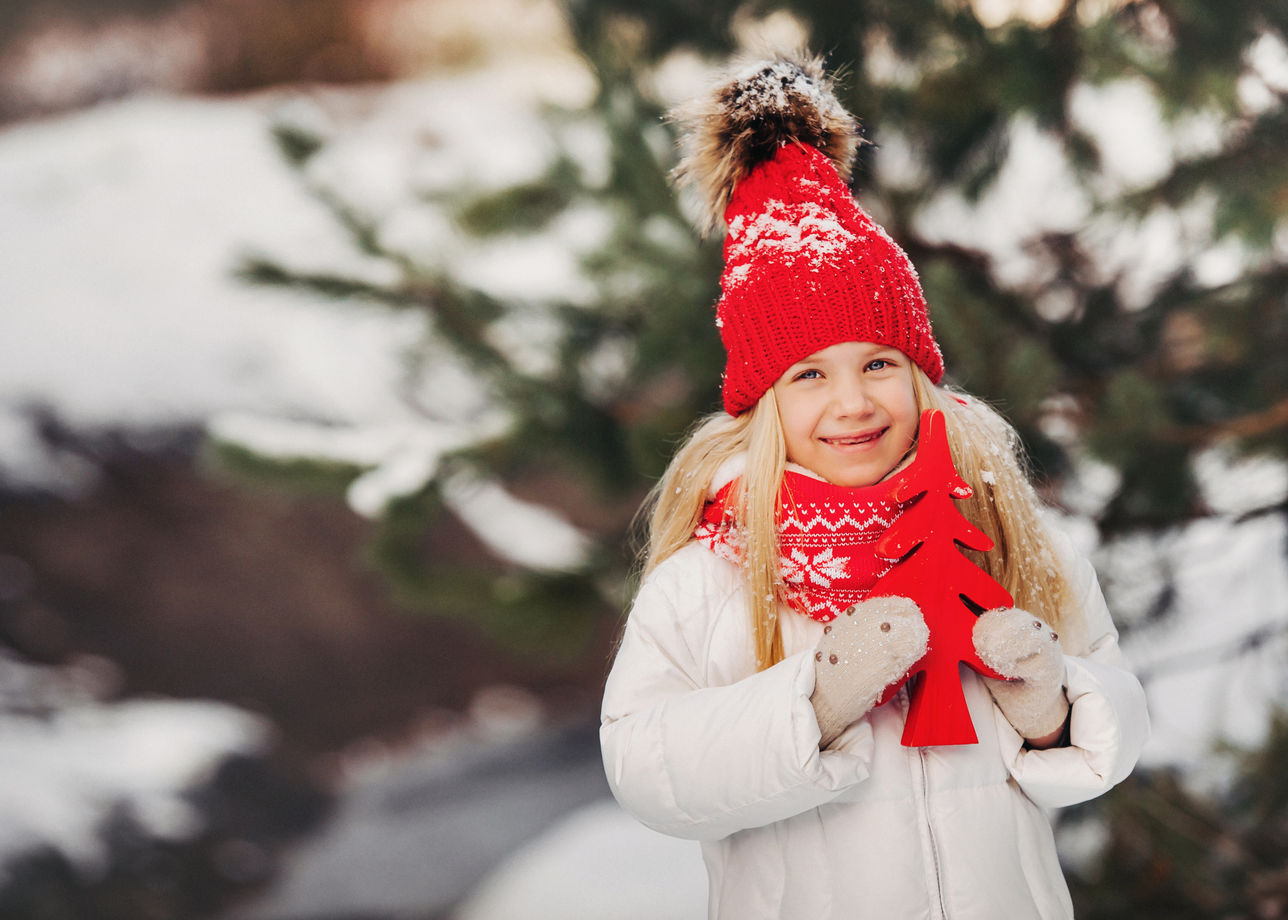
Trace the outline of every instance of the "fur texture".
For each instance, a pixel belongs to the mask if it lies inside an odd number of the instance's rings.
[[[746,64],[726,74],[707,95],[674,109],[668,119],[680,126],[681,160],[672,175],[678,185],[692,189],[699,201],[698,229],[705,234],[722,225],[725,207],[736,184],[787,142],[813,146],[829,157],[843,181],[848,181],[854,156],[861,142],[858,121],[839,103],[820,57],[782,56]]]

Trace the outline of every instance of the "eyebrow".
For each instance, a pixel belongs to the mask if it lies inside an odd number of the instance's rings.
[[[788,367],[784,373],[790,372],[795,370],[816,367],[828,363],[829,359],[814,356],[810,355],[795,362]],[[868,361],[892,355],[903,357],[904,353],[895,346],[887,345],[878,345],[876,349],[864,356],[863,361]]]
[[[794,363],[788,367],[784,373],[790,373],[805,369],[814,368],[824,363],[822,361],[807,359],[803,359]]]

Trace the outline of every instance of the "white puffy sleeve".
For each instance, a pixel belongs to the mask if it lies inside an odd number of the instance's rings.
[[[1126,778],[1135,765],[1151,732],[1143,688],[1127,665],[1118,644],[1118,636],[1091,564],[1075,550],[1066,535],[1056,534],[1055,541],[1086,621],[1087,651],[1082,655],[1066,655],[1066,690],[1071,709],[1068,745],[1045,750],[1029,750],[998,709],[994,708],[1003,756],[1014,779],[1032,800],[1043,807],[1064,807],[1096,797]]]
[[[607,683],[602,706],[601,748],[611,790],[624,808],[653,829],[676,836],[704,840],[717,840],[741,829],[768,824],[819,806],[867,777],[872,750],[871,737],[854,739],[844,751],[819,752],[820,733],[809,698],[814,684],[813,658],[803,651],[760,673],[752,666],[742,591],[731,565],[692,545],[663,562],[646,580],[633,605]]]

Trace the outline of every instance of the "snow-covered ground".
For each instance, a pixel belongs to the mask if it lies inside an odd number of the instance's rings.
[[[301,844],[288,857],[285,870],[267,892],[225,915],[221,920],[287,920],[291,918],[364,916],[392,918],[438,916],[464,898],[521,841],[536,838],[554,822],[589,802],[603,802],[608,787],[598,760],[594,726],[519,732],[515,737],[497,736],[478,722],[453,739],[435,738],[432,744],[403,751],[396,758],[370,759],[349,776],[345,793],[324,832]]]
[[[314,120],[337,141],[307,179],[341,185],[407,249],[460,256],[459,271],[477,281],[500,284],[520,273],[495,270],[506,258],[522,258],[528,282],[577,292],[565,245],[547,240],[529,249],[464,250],[444,221],[425,208],[401,210],[407,187],[424,193],[464,183],[505,184],[535,175],[551,143],[533,114],[535,95],[580,93],[576,75],[562,75],[547,88],[489,75],[332,96],[320,103],[274,95],[219,101],[148,97],[0,131],[0,342],[0,474],[7,483],[72,492],[92,485],[92,468],[39,442],[35,409],[83,429],[193,424],[272,453],[320,451],[369,467],[349,497],[357,510],[376,514],[386,498],[424,483],[442,452],[507,423],[480,411],[479,395],[446,359],[435,364],[436,379],[408,378],[405,352],[424,343],[424,318],[371,304],[330,304],[296,293],[246,286],[231,275],[240,253],[265,251],[298,268],[356,275],[380,284],[392,281],[392,266],[353,253],[322,206],[278,159],[268,135],[274,117]],[[1224,654],[1249,635],[1283,626],[1288,613],[1283,517],[1269,516],[1237,524],[1232,506],[1224,516],[1182,528],[1155,544],[1101,549],[1096,560],[1112,575],[1138,569],[1146,595],[1160,566],[1178,576],[1178,614],[1164,624],[1137,626],[1127,648],[1148,675],[1156,732],[1146,758],[1201,770],[1217,737],[1255,744],[1264,728],[1267,705],[1285,700],[1283,631],[1238,656]],[[651,918],[700,917],[704,886],[695,845],[657,837],[600,799],[503,861],[462,910],[462,920],[633,916],[641,903]],[[145,778],[130,753],[99,762],[104,775],[48,767],[110,729],[139,743],[128,752],[147,752],[174,710],[144,707],[51,723],[42,737],[13,727],[0,736],[6,790],[65,782],[69,795],[0,796],[0,855],[39,836],[79,853],[92,851],[92,837],[73,817],[107,776],[141,801],[143,811],[180,828],[183,816],[164,793],[209,762],[211,738],[233,749],[255,735],[238,717],[188,704],[192,719],[209,718],[211,733],[167,732],[174,745],[147,784],[160,798],[129,785]],[[586,548],[578,533],[543,509],[518,505],[493,483],[460,480],[448,490],[463,520],[480,522],[521,513],[531,525],[523,565],[574,566]],[[428,413],[405,397],[409,391],[457,394]],[[1046,197],[1002,191],[978,205],[985,217],[1001,201],[1045,202]],[[945,202],[939,214],[945,225],[974,226],[959,202]],[[585,215],[565,228],[570,247],[593,231],[594,218]],[[1282,467],[1264,471],[1263,495],[1283,494]],[[1067,198],[1056,219],[1076,219],[1079,203]],[[1213,277],[1229,270],[1229,254],[1212,260]],[[1212,489],[1229,479],[1218,456]],[[1147,291],[1152,277],[1144,269],[1134,283]]]
[[[108,705],[95,700],[93,668],[80,665],[59,669],[26,664],[6,654],[0,656],[0,886],[10,861],[35,851],[51,848],[90,877],[104,868],[108,854],[99,834],[110,813],[129,814],[143,832],[159,840],[186,841],[201,830],[201,815],[188,797],[227,756],[259,753],[268,746],[268,726],[260,719],[234,707],[216,703],[163,700],[136,700]]]
[[[239,407],[337,420],[386,416],[396,407],[397,349],[411,344],[421,331],[418,318],[373,310],[319,309],[316,302],[238,283],[231,275],[239,253],[278,242],[312,251],[321,263],[343,265],[346,253],[321,211],[276,160],[267,131],[269,100],[225,102],[140,98],[65,118],[14,126],[0,133],[0,243],[7,256],[0,284],[6,357],[0,368],[0,403],[11,427],[20,427],[26,405],[47,406],[73,427],[146,426],[201,422],[217,412]],[[24,456],[13,439],[6,439],[0,461],[10,479],[41,481],[40,458]]]
[[[512,855],[458,908],[452,920],[701,920],[706,917],[707,878],[697,842],[668,837],[647,829],[626,814],[612,800],[602,800],[576,811],[538,838]]]
[[[555,71],[548,83],[518,85],[516,75],[501,70],[473,77],[396,86],[375,97],[358,92],[288,93],[221,101],[158,97],[138,98],[64,118],[18,125],[0,133],[0,244],[7,256],[0,287],[6,360],[0,363],[0,478],[13,485],[75,493],[92,485],[94,469],[69,453],[49,449],[35,433],[39,413],[50,412],[75,430],[205,424],[215,437],[245,444],[269,456],[325,456],[367,468],[349,491],[354,510],[377,515],[391,497],[414,491],[435,474],[442,454],[493,434],[509,424],[452,357],[429,342],[425,315],[364,302],[338,303],[241,282],[235,271],[246,256],[266,255],[297,270],[360,279],[381,288],[398,283],[394,264],[358,253],[310,187],[343,188],[356,212],[381,226],[385,241],[431,265],[455,258],[459,275],[476,283],[516,277],[512,268],[498,270],[497,259],[524,259],[527,289],[566,289],[577,281],[571,266],[575,242],[544,239],[475,250],[462,247],[441,212],[423,202],[448,188],[491,188],[534,178],[554,151],[536,113],[537,101],[568,101],[584,91],[584,76]],[[445,498],[486,543],[534,568],[575,568],[589,549],[582,535],[552,512],[518,501],[497,484],[459,476],[446,483]],[[273,147],[271,128],[280,122],[303,128],[333,141],[302,176],[290,171]],[[498,118],[511,141],[479,149],[443,139],[484,135]],[[504,544],[489,522],[508,519]]]
[[[323,207],[281,160],[271,143],[270,126],[279,119],[315,118],[326,131],[373,100],[358,92],[330,94],[319,102],[288,93],[233,100],[142,97],[59,118],[0,129],[0,342],[0,479],[8,486],[74,495],[93,486],[95,470],[88,462],[42,443],[36,425],[48,413],[78,431],[125,430],[145,438],[149,429],[200,425],[265,449],[306,452],[323,443],[324,452],[369,466],[350,496],[357,510],[375,514],[391,494],[419,487],[439,454],[497,426],[478,405],[478,391],[445,360],[409,385],[405,355],[427,335],[424,317],[367,303],[336,304],[291,292],[251,286],[233,276],[242,255],[263,252],[299,268],[390,282],[390,266],[354,254]],[[88,699],[63,701],[45,717],[12,711],[0,718],[0,861],[47,846],[90,870],[101,855],[99,834],[105,813],[118,806],[138,816],[144,831],[165,839],[193,834],[196,817],[180,798],[223,758],[263,744],[264,725],[244,711],[202,702],[152,701],[107,705]],[[534,163],[501,144],[493,158],[430,142],[411,163],[407,137],[443,133],[436,121],[503,113],[514,132],[534,131],[536,89],[516,94],[512,80],[496,73],[472,83],[400,86],[378,96],[381,115],[317,169],[341,173],[369,209],[404,191],[411,172],[423,188],[464,180],[476,168],[495,184],[515,181]],[[584,538],[552,513],[519,502],[494,483],[458,476],[448,484],[449,499],[485,540],[497,540],[487,525],[499,517],[524,525],[509,531],[507,548],[524,564],[553,569],[577,564],[586,550]],[[0,660],[0,685],[29,687],[41,672]],[[423,413],[406,397],[409,386],[454,396]],[[390,224],[407,234],[413,214]],[[569,91],[561,79],[546,94]]]

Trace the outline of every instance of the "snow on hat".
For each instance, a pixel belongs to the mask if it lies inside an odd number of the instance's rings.
[[[709,231],[722,217],[728,228],[716,321],[727,353],[722,389],[725,410],[735,416],[752,407],[790,365],[815,352],[842,341],[866,341],[899,348],[938,383],[944,368],[915,269],[902,249],[857,205],[846,184],[859,139],[857,122],[837,101],[819,59],[783,58],[758,63],[723,81],[710,96],[677,110],[672,117],[684,127],[681,139],[683,156],[675,178],[696,187],[703,200],[700,228]]]

